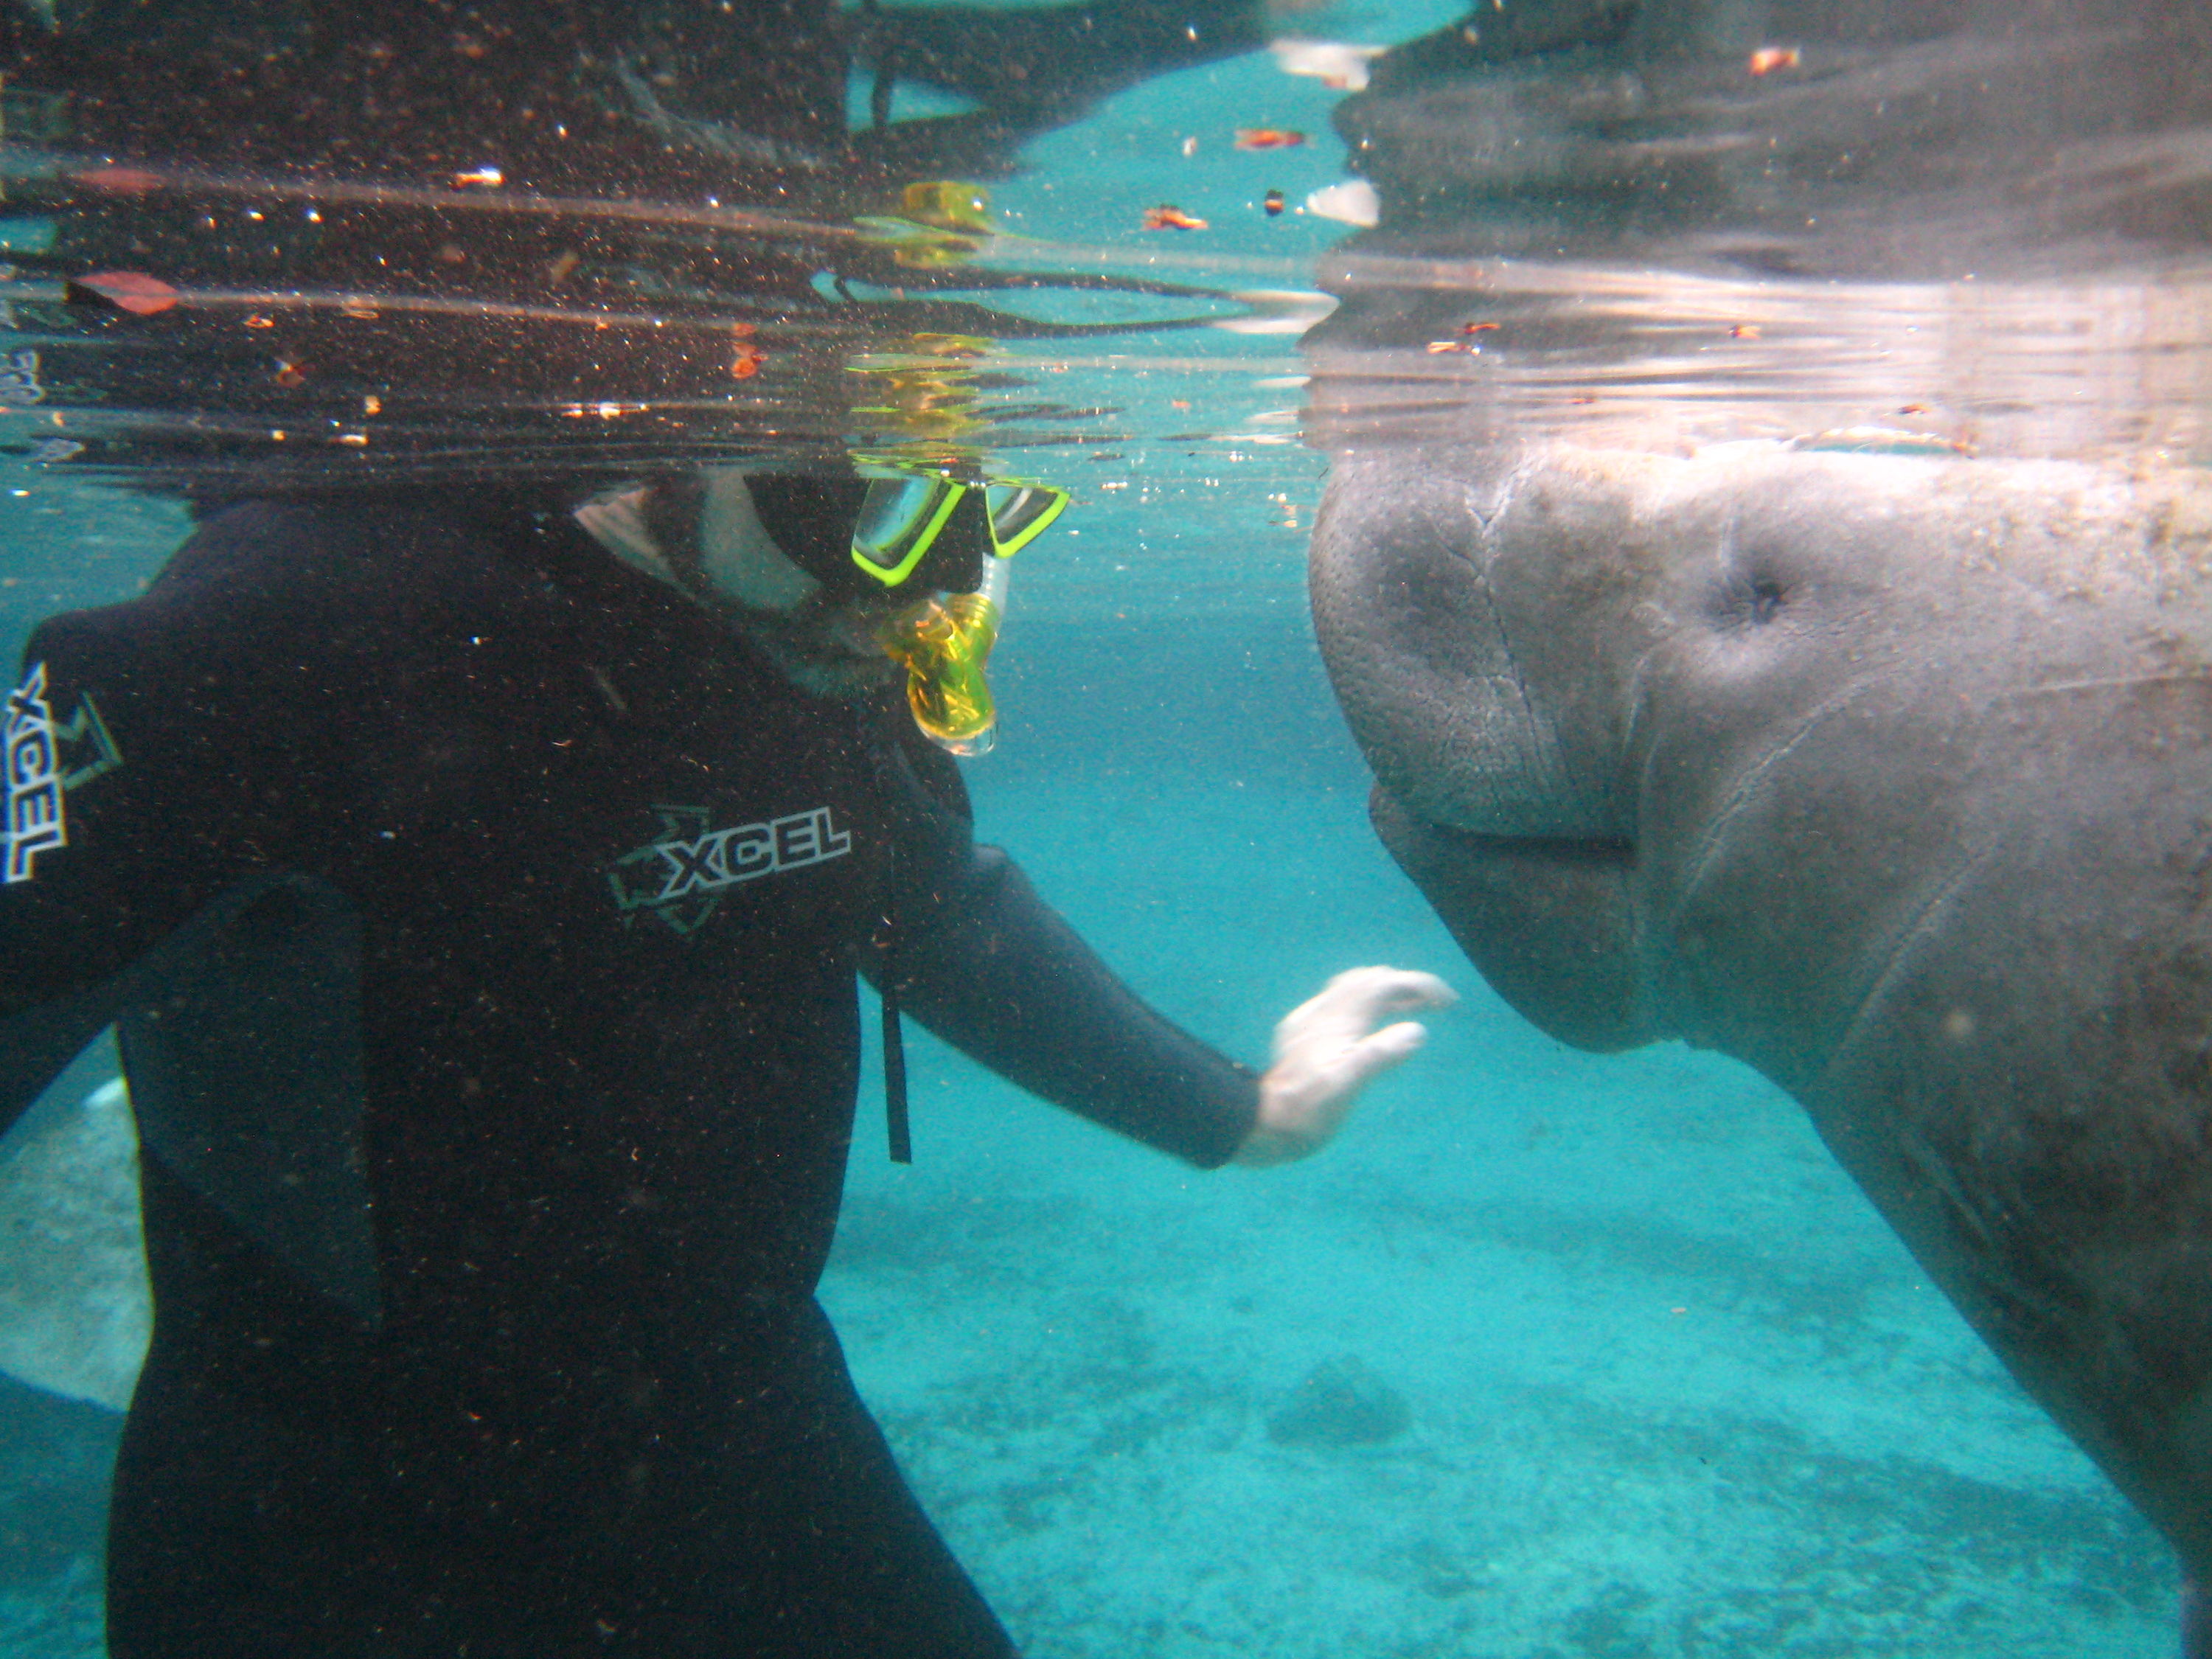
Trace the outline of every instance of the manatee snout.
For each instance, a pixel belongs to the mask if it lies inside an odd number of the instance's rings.
[[[1340,463],[1310,553],[1310,590],[1324,660],[1349,723],[1383,787],[1408,812],[1435,824],[1490,836],[1620,840],[1628,826],[1613,785],[1620,735],[1601,662],[1585,642],[1624,623],[1620,577],[1573,556],[1538,573],[1526,564],[1526,520],[1577,515],[1594,503],[1572,501],[1492,456],[1474,455],[1356,459]],[[1610,539],[1602,523],[1553,538],[1562,547],[1596,546]],[[1564,603],[1587,607],[1573,631],[1558,629],[1547,616]]]
[[[1635,624],[1624,568],[1606,568],[1587,551],[1624,545],[1617,501],[1564,487],[1557,475],[1483,454],[1349,462],[1340,468],[1311,550],[1310,590],[1322,653],[1346,716],[1378,779],[1370,811],[1377,835],[1493,987],[1522,1015],[1560,1039],[1589,1049],[1613,1050],[1650,1039],[1637,1012],[1628,902],[1634,843],[1616,784],[1623,737],[1614,667],[1595,642]]]

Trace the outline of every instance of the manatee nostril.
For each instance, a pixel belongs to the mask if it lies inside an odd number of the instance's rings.
[[[1728,629],[1764,626],[1774,621],[1784,606],[1788,592],[1782,582],[1769,576],[1747,577],[1737,575],[1727,580],[1714,596],[1712,615],[1717,625]]]

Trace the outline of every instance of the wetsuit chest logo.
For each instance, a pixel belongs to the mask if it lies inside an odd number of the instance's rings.
[[[625,920],[643,910],[680,933],[690,933],[711,917],[725,890],[744,883],[845,857],[853,847],[852,833],[838,827],[830,807],[822,806],[772,819],[720,830],[709,829],[708,808],[655,805],[662,836],[617,858],[608,870],[609,883]]]
[[[31,879],[37,854],[62,848],[67,841],[61,781],[57,764],[56,733],[48,702],[46,666],[42,661],[33,665],[20,685],[8,697],[4,738],[7,787],[6,884],[16,884]]]
[[[45,662],[33,664],[21,684],[8,696],[0,745],[4,745],[7,810],[0,840],[7,849],[0,879],[10,885],[33,879],[37,856],[68,845],[64,793],[122,764],[122,757],[90,695],[81,696],[70,720],[58,723],[52,714]]]

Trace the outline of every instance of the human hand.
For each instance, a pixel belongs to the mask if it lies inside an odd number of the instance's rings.
[[[1320,994],[1296,1007],[1279,1023],[1273,1036],[1272,1065],[1260,1080],[1260,1106],[1255,1127],[1233,1158],[1242,1165],[1261,1167],[1292,1161],[1316,1152],[1334,1135],[1360,1090],[1370,1079],[1403,1060],[1425,1041],[1425,1027],[1404,1020],[1370,1031],[1378,1016],[1425,1007],[1448,1007],[1457,1001],[1456,994],[1436,975],[1373,965],[1335,975]]]

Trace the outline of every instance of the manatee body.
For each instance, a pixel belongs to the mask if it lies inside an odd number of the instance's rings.
[[[2195,1579],[2212,1577],[2212,486],[2184,471],[1810,453],[1775,443],[1686,458],[1559,447],[1340,459],[1311,553],[1314,612],[1334,684],[1376,775],[1376,827],[1479,968],[1521,1013],[1565,1042],[1601,1051],[1674,1036],[1744,1059],[1789,1091],[1923,1266],[2020,1380],[2174,1542]]]
[[[1336,116],[1356,167],[1378,190],[1381,222],[1323,264],[1341,308],[1308,337],[1309,435],[1334,462],[1311,558],[1315,616],[1338,693],[1376,774],[1376,828],[1494,987],[1554,1036],[1601,1051],[1676,1036],[1741,1057],[1789,1090],[1918,1259],[2017,1376],[2177,1546],[2192,1580],[2212,1579],[2212,453],[2202,415],[2212,369],[2206,144],[2212,140],[2212,0],[1525,0],[1394,50]]]

